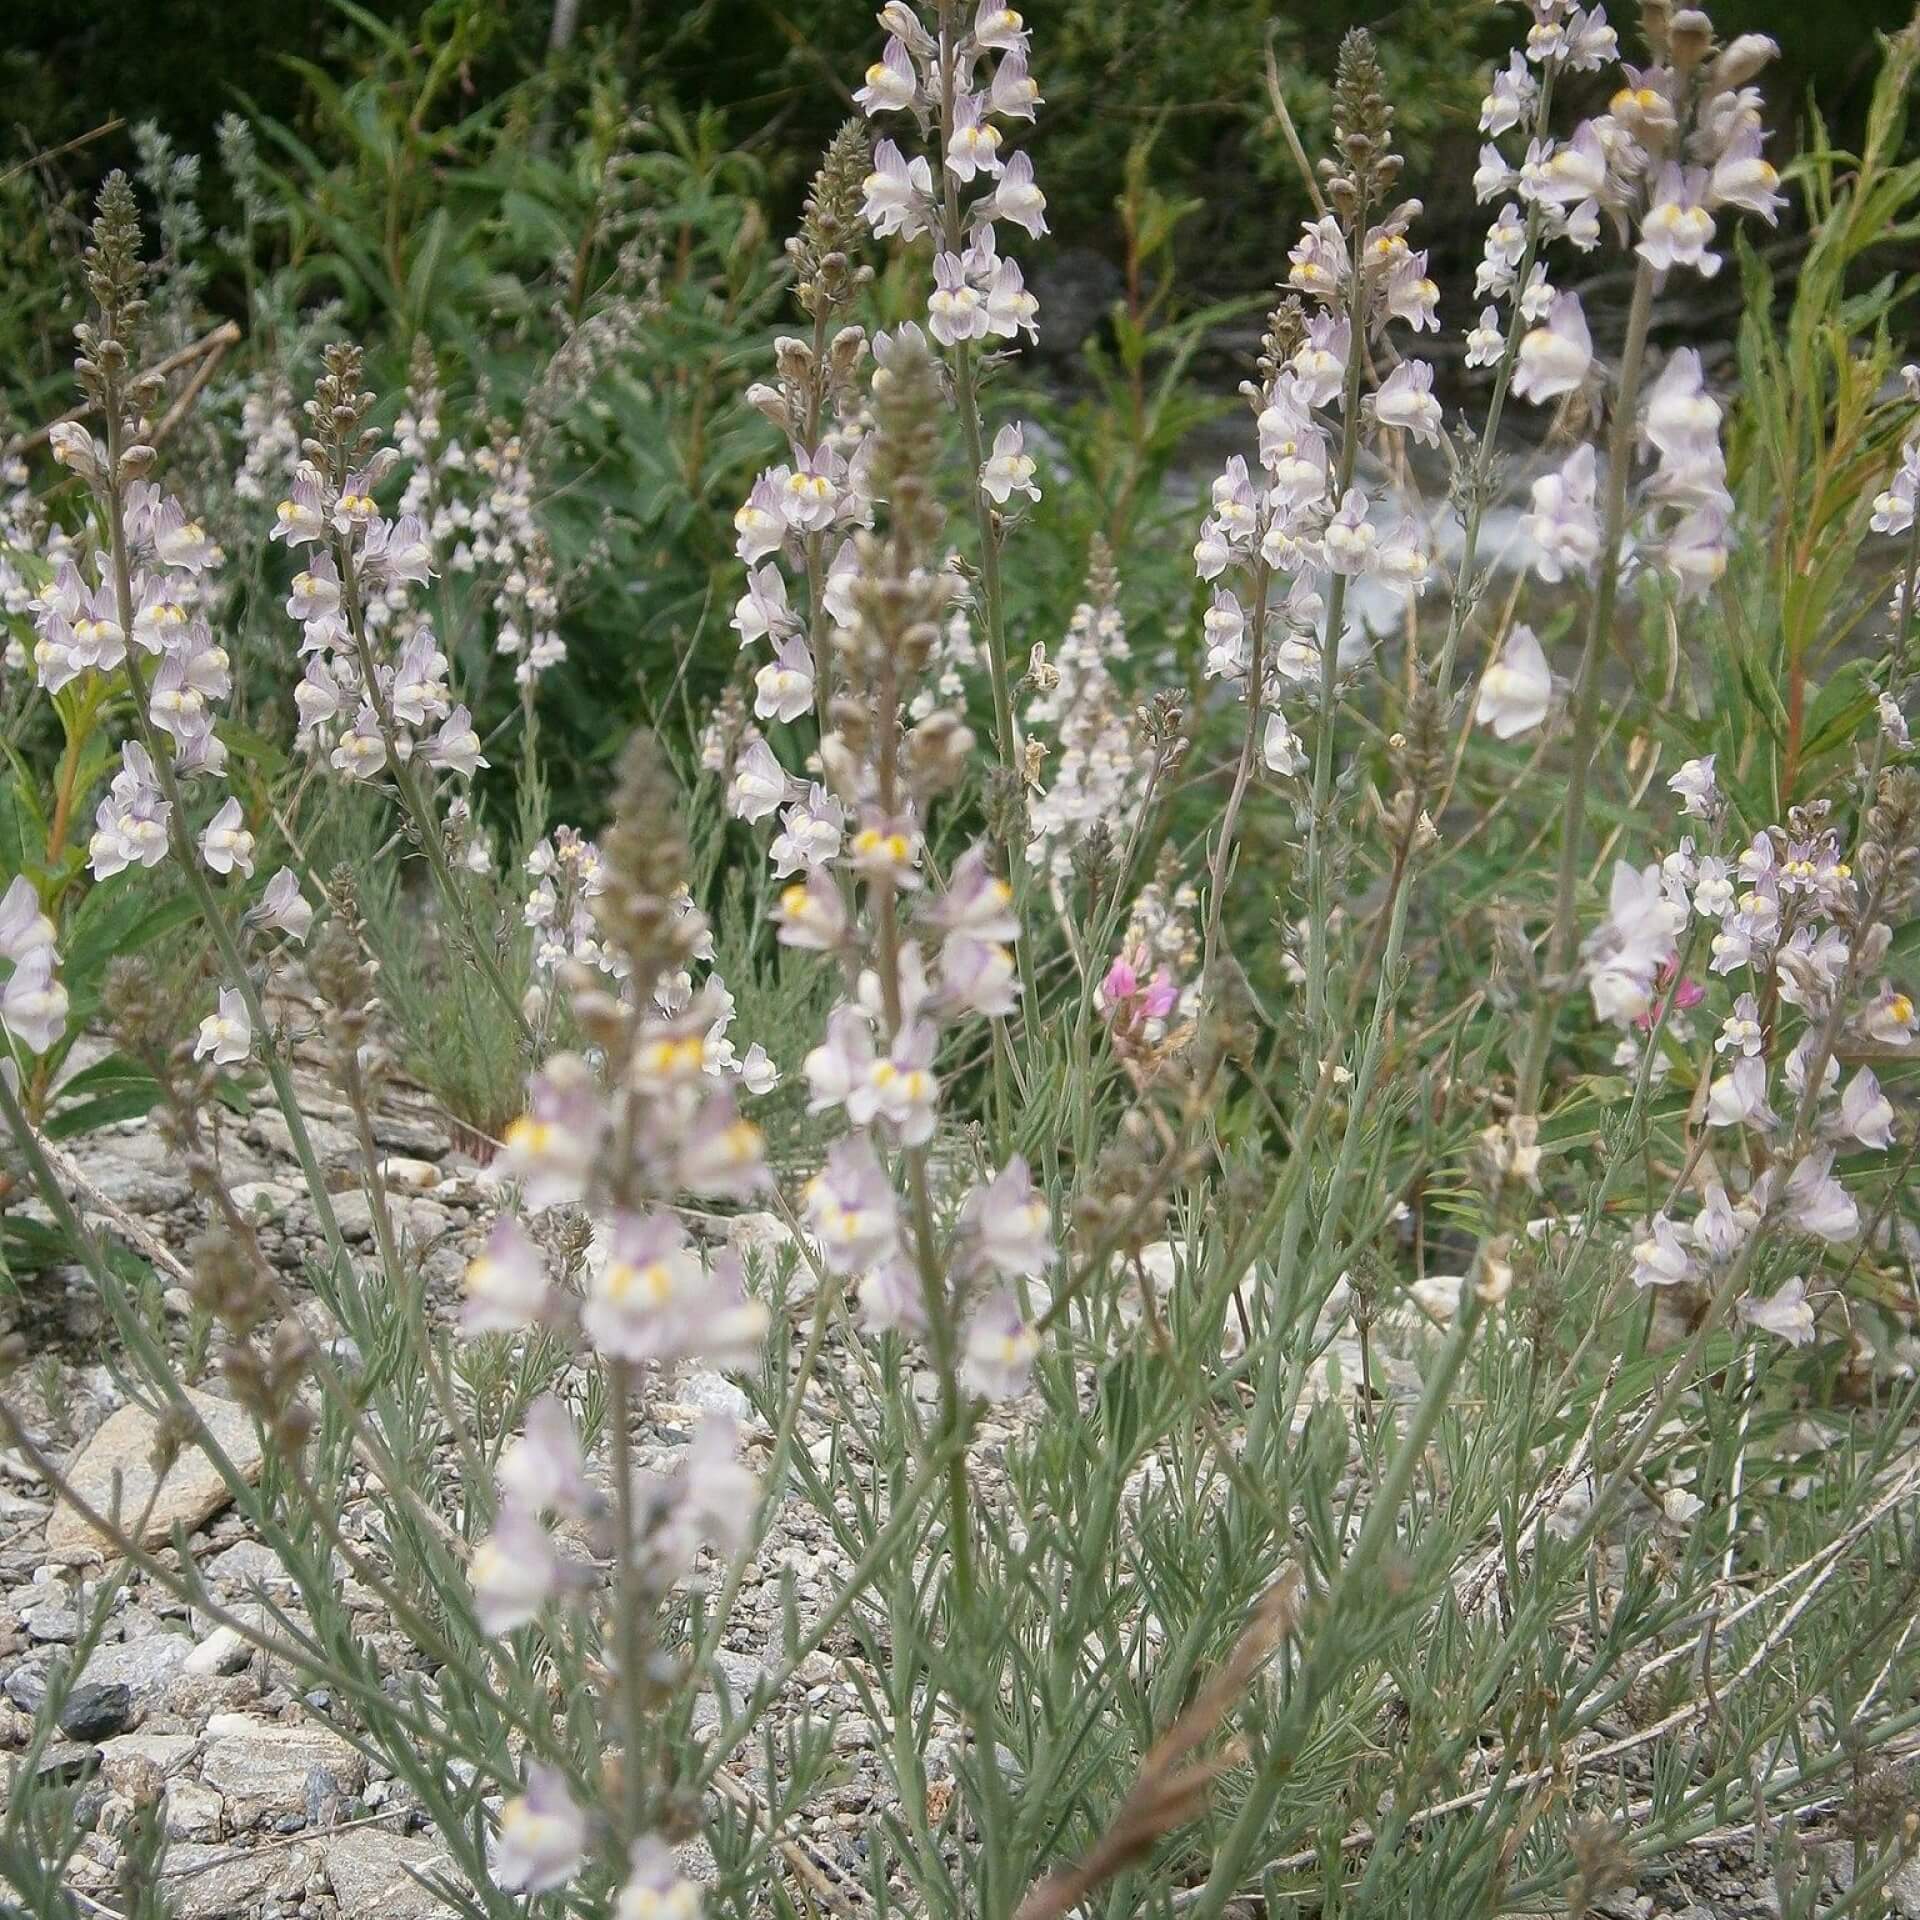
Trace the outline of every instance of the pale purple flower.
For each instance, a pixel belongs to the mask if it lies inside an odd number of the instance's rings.
[[[15,962],[54,944],[56,933],[54,923],[41,909],[38,893],[23,873],[15,877],[0,900],[0,957]]]
[[[884,112],[906,110],[913,106],[918,97],[918,76],[908,49],[898,36],[887,39],[881,59],[866,68],[865,84],[853,94],[854,101],[869,118]]]
[[[1033,121],[1037,106],[1044,104],[1035,81],[1031,78],[1024,49],[1014,48],[1005,53],[997,65],[988,93],[988,110],[1003,117]]]
[[[1536,201],[1565,208],[1572,207],[1589,198],[1607,198],[1608,170],[1606,151],[1598,127],[1591,121],[1583,122],[1568,141],[1556,148],[1540,167],[1530,170],[1528,182],[1523,192]]]
[[[1497,366],[1505,348],[1505,333],[1497,308],[1487,306],[1481,311],[1477,325],[1466,333],[1466,365],[1471,368]]]
[[[977,211],[980,216],[990,219],[1004,219],[1020,227],[1033,237],[1040,237],[1049,231],[1045,216],[1046,198],[1035,182],[1033,164],[1026,152],[1019,152],[1008,161],[992,193]]]
[[[910,1335],[923,1335],[928,1328],[925,1297],[918,1274],[908,1261],[895,1254],[884,1258],[861,1275],[856,1289],[862,1324],[872,1333],[898,1332]]]
[[[787,805],[780,814],[780,830],[769,847],[775,877],[784,879],[796,872],[824,867],[840,854],[846,818],[841,803],[817,782],[809,787],[806,796]]]
[[[789,634],[779,642],[773,659],[756,670],[754,711],[757,717],[792,722],[813,709],[816,686],[813,661],[804,638],[796,631]],[[776,874],[784,870],[776,866]]]
[[[1759,128],[1750,126],[1738,130],[1710,171],[1705,195],[1709,205],[1738,207],[1758,214],[1771,225],[1776,225],[1784,197],[1778,192],[1779,176],[1775,168],[1762,156],[1763,135]]]
[[[1373,560],[1378,541],[1377,531],[1367,519],[1367,498],[1359,487],[1350,487],[1343,498],[1338,511],[1328,524],[1324,535],[1327,566],[1333,573],[1351,575],[1365,572]]]
[[[678,1872],[673,1853],[665,1843],[651,1835],[634,1840],[629,1855],[629,1874],[614,1905],[611,1920],[702,1920],[704,1909],[701,1888]]]
[[[705,1198],[744,1200],[769,1185],[764,1136],[758,1126],[740,1115],[730,1091],[719,1092],[705,1101],[685,1132],[672,1168],[675,1183]]]
[[[513,1217],[503,1214],[495,1221],[481,1252],[468,1263],[464,1277],[465,1300],[460,1321],[465,1333],[515,1332],[534,1325],[544,1317],[549,1303],[550,1292],[545,1260]]]
[[[1720,1128],[1742,1125],[1761,1131],[1770,1131],[1778,1125],[1778,1117],[1767,1104],[1767,1074],[1764,1060],[1756,1055],[1742,1054],[1735,1060],[1727,1073],[1713,1080],[1709,1088],[1706,1116],[1709,1127]]]
[[[1607,917],[1585,944],[1583,962],[1597,1017],[1619,1025],[1636,1019],[1649,1010],[1657,974],[1671,956],[1677,934],[1685,924],[1688,910],[1668,897],[1658,864],[1636,869],[1625,862],[1615,862]]]
[[[596,1151],[607,1127],[607,1117],[590,1069],[576,1054],[553,1055],[529,1083],[529,1110],[508,1125],[494,1170],[503,1178],[520,1180],[526,1205],[533,1210],[581,1201]]]
[[[565,1778],[558,1770],[536,1764],[529,1769],[525,1793],[507,1801],[502,1810],[490,1864],[495,1884],[509,1892],[544,1893],[564,1885],[578,1873],[587,1856],[588,1818],[568,1793]]]
[[[805,1200],[807,1221],[832,1271],[853,1274],[886,1258],[899,1244],[900,1230],[896,1194],[867,1137],[856,1132],[836,1141],[822,1170],[806,1183]]]
[[[1555,295],[1546,325],[1532,328],[1522,337],[1511,387],[1515,394],[1538,404],[1578,390],[1586,381],[1593,362],[1591,337],[1578,294],[1566,292]]]
[[[423,756],[429,765],[470,779],[477,770],[490,764],[481,752],[482,744],[467,706],[460,703],[452,708],[436,732],[424,745]]]
[[[152,761],[143,745],[129,739],[122,746],[122,766],[96,811],[96,829],[89,844],[90,865],[96,879],[105,879],[129,866],[154,867],[166,855],[171,804],[163,798]]]
[[[189,518],[182,503],[169,496],[154,515],[149,532],[149,542],[162,565],[192,574],[197,574],[214,565],[219,552],[200,523]]]
[[[1284,776],[1297,775],[1305,769],[1308,759],[1304,746],[1294,733],[1282,712],[1274,708],[1268,712],[1262,740],[1262,762],[1269,771]]]
[[[237,871],[248,878],[252,874],[255,837],[245,826],[239,800],[230,796],[210,819],[201,836],[200,845],[203,860],[211,871],[223,875]]]
[[[1036,461],[1024,449],[1024,431],[1021,424],[1001,425],[996,434],[990,455],[980,470],[979,483],[982,491],[997,504],[1004,505],[1018,492],[1033,502],[1041,498],[1041,490],[1035,481]]]
[[[1641,222],[1641,239],[1635,251],[1659,271],[1668,271],[1676,267],[1691,267],[1707,279],[1718,273],[1722,258],[1710,250],[1715,236],[1715,222],[1705,203],[1707,176],[1703,168],[1684,169],[1669,161],[1656,179],[1653,200]]]
[[[735,554],[742,562],[751,565],[781,550],[789,530],[781,481],[786,469],[772,469],[757,477],[746,501],[736,511],[734,518],[736,533]]]
[[[1338,221],[1330,215],[1304,225],[1301,239],[1290,252],[1289,284],[1298,291],[1331,301],[1345,284],[1350,271],[1345,239]]]
[[[1510,632],[1498,656],[1490,662],[1482,678],[1475,709],[1476,723],[1490,727],[1496,737],[1505,741],[1541,725],[1551,708],[1552,677],[1544,651],[1530,626],[1518,623]]]
[[[1438,445],[1443,425],[1442,409],[1432,393],[1433,368],[1423,361],[1402,361],[1388,376],[1373,396],[1373,414],[1378,426],[1405,430],[1425,445]]]
[[[797,631],[798,624],[789,606],[785,580],[778,566],[767,564],[749,570],[746,591],[737,602],[729,624],[739,636],[741,645],[746,646],[769,636],[780,637]]]
[[[998,1288],[979,1302],[964,1331],[958,1377],[969,1392],[994,1401],[1014,1398],[1026,1390],[1040,1346],[1039,1335],[1024,1323],[1010,1291]]]
[[[216,1011],[202,1019],[193,1051],[194,1059],[211,1059],[216,1065],[232,1065],[245,1061],[251,1052],[253,1036],[250,1018],[245,1001],[237,989],[223,987],[219,992]]]
[[[736,817],[751,822],[763,819],[776,811],[791,795],[794,786],[765,739],[755,739],[739,758],[727,797],[729,811]]]
[[[995,336],[1013,340],[1024,329],[1032,340],[1037,341],[1037,298],[1026,289],[1020,264],[1011,259],[998,259],[986,283],[986,332]]]
[[[304,461],[296,473],[289,495],[277,504],[275,527],[269,537],[273,541],[285,540],[291,545],[314,544],[327,537],[329,515],[318,471]]]
[[[1693,1264],[1672,1221],[1663,1213],[1652,1219],[1645,1234],[1632,1247],[1632,1279],[1637,1288],[1681,1284],[1692,1276]]]
[[[859,211],[881,241],[899,234],[901,240],[913,240],[929,229],[933,197],[933,171],[922,153],[908,161],[891,140],[881,140],[874,150],[874,171],[863,181],[866,198]]]
[[[1510,54],[1508,66],[1495,75],[1491,91],[1483,100],[1479,120],[1480,130],[1496,137],[1512,130],[1532,114],[1538,95],[1538,84],[1521,54],[1515,51]]]
[[[1809,1153],[1795,1166],[1786,1184],[1785,1197],[1790,1219],[1803,1230],[1829,1242],[1845,1243],[1856,1238],[1861,1230],[1857,1203],[1832,1173],[1833,1153],[1829,1148]]]
[[[984,115],[982,97],[961,88],[954,95],[951,132],[946,151],[945,166],[961,183],[969,183],[982,173],[992,176],[1002,173],[1003,164],[999,156],[1000,133]]]
[[[1749,1325],[1774,1335],[1794,1347],[1808,1345],[1813,1338],[1815,1330],[1814,1316],[1802,1277],[1795,1276],[1787,1280],[1770,1298],[1747,1294],[1736,1305],[1737,1314]]]
[[[821,865],[809,868],[804,880],[782,889],[774,913],[779,944],[820,951],[832,951],[846,939],[848,927],[846,903],[839,887]]]
[[[1848,1084],[1842,1097],[1838,1120],[1841,1129],[1865,1147],[1885,1151],[1893,1145],[1894,1109],[1882,1090],[1876,1076],[1869,1067],[1861,1066]]]
[[[357,780],[372,780],[387,764],[386,746],[377,715],[371,706],[361,705],[353,724],[340,738],[329,757],[331,766],[348,777]]]
[[[1764,1030],[1758,1018],[1758,1002],[1752,993],[1744,993],[1737,998],[1732,1011],[1723,1022],[1714,1044],[1716,1052],[1736,1051],[1746,1057],[1754,1057],[1762,1052],[1765,1042]]]
[[[1035,1187],[1026,1160],[1016,1154],[987,1183],[973,1187],[963,1204],[959,1219],[960,1230],[983,1265],[1006,1278],[1031,1277],[1044,1273],[1054,1260],[1051,1213],[1044,1195]]]
[[[1686,761],[1667,782],[1669,790],[1681,799],[1683,815],[1712,819],[1721,806],[1721,796],[1715,781],[1715,754]]]
[[[664,1362],[700,1356],[717,1365],[742,1364],[756,1356],[766,1329],[766,1308],[744,1296],[737,1259],[724,1252],[707,1265],[674,1215],[616,1213],[597,1249],[601,1256],[591,1272],[581,1318],[584,1331],[602,1356],[639,1363]]]
[[[948,252],[937,254],[933,264],[935,287],[928,300],[928,330],[936,341],[948,346],[986,337],[989,330],[989,315],[984,291],[969,278],[965,257]]]
[[[1003,1018],[1016,1011],[1020,990],[1013,953],[1005,944],[957,933],[946,938],[941,949],[941,993],[947,1006],[992,1018]]]
[[[564,1565],[551,1539],[532,1512],[510,1502],[501,1507],[493,1532],[475,1547],[468,1569],[477,1621],[487,1635],[500,1636],[532,1623],[563,1585]]]
[[[1557,583],[1569,573],[1585,573],[1598,557],[1601,535],[1597,506],[1597,478],[1595,450],[1590,443],[1581,445],[1557,472],[1536,479],[1531,488],[1531,511],[1522,518],[1523,529],[1536,546],[1534,569],[1548,583]]]
[[[68,992],[56,975],[57,956],[51,943],[37,946],[15,960],[12,972],[0,989],[0,1026],[34,1054],[45,1053],[65,1031],[70,1005]]]

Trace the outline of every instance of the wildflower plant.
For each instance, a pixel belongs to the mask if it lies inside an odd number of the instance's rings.
[[[220,637],[219,549],[163,489],[142,372],[138,225],[130,188],[108,185],[89,258],[83,417],[50,439],[89,510],[58,536],[20,505],[40,686],[123,725],[87,861],[100,888],[166,877],[190,897],[208,959],[184,989],[138,959],[114,969],[100,1014],[155,1096],[206,1223],[178,1265],[270,1458],[259,1485],[221,1466],[302,1608],[263,1622],[218,1606],[189,1556],[144,1546],[128,1516],[88,1510],[130,1565],[326,1689],[312,1709],[397,1774],[446,1849],[432,1889],[457,1912],[749,1913],[800,1903],[1024,1920],[1077,1911],[1207,1916],[1309,1899],[1330,1913],[1586,1911],[1638,1869],[1707,1835],[1751,1841],[1795,1911],[1814,1911],[1798,1826],[1850,1795],[1857,1888],[1876,1889],[1907,1858],[1912,1822],[1882,1816],[1909,1749],[1913,927],[1920,787],[1907,727],[1920,640],[1919,389],[1894,371],[1890,294],[1851,343],[1845,263],[1920,205],[1920,174],[1897,167],[1899,103],[1920,41],[1888,47],[1873,144],[1849,185],[1827,178],[1785,341],[1743,225],[1785,212],[1764,151],[1760,38],[1648,0],[1629,55],[1603,9],[1529,0],[1523,42],[1491,77],[1475,193],[1492,211],[1473,288],[1431,273],[1384,69],[1363,31],[1342,47],[1329,148],[1292,244],[1280,241],[1243,441],[1207,479],[1191,531],[1194,619],[1167,650],[1129,620],[1130,555],[1097,542],[1083,595],[1023,634],[1010,578],[1041,531],[1028,510],[1069,481],[1016,395],[1041,321],[1026,265],[1049,236],[1038,170],[1044,60],[1013,9],[897,0],[786,252],[803,324],[747,402],[784,442],[732,513],[739,664],[727,697],[695,722],[739,887],[697,855],[669,743],[628,742],[603,830],[536,819],[535,689],[574,670],[525,444],[499,435],[485,461],[442,426],[427,353],[395,445],[350,344],[331,346],[308,406],[273,540],[288,549],[289,728],[303,781],[375,810],[507,1033],[524,1107],[503,1129],[456,1316],[441,1311],[374,1125],[407,996],[386,993],[373,887],[277,864],[284,809],[248,807],[220,727],[232,666]],[[0,1112],[44,1203],[112,1311],[127,1384],[164,1426],[223,1465],[176,1358],[64,1183],[35,1070],[73,1022],[54,874],[1,896]],[[325,1258],[304,1278],[358,1360],[316,1336],[226,1184],[222,1079],[262,1068],[299,1160]],[[473,566],[516,667],[523,830],[510,864],[468,791],[497,749],[464,697],[445,571]],[[1867,645],[1830,700],[1802,598],[1783,614],[1776,672],[1745,626],[1782,571],[1872,573],[1850,628]],[[817,1705],[822,1661],[875,1758],[862,1853],[829,1875],[800,1837],[836,1778],[835,1710]],[[1661,297],[1736,270],[1756,293],[1742,341],[1743,386],[1688,347],[1660,350]],[[344,1233],[289,1070],[297,1037],[345,1103],[372,1251]],[[1513,408],[1546,423],[1517,520],[1523,567],[1502,584],[1492,548]],[[662,1453],[648,1422],[688,1373],[724,1372],[746,1397]],[[358,1643],[331,1556],[379,1599],[420,1662],[400,1673]],[[774,1590],[758,1678],[736,1690],[722,1656],[737,1650],[750,1587]],[[804,1598],[776,1531],[803,1515],[835,1576]],[[1756,491],[1830,490],[1813,530],[1768,521]],[[818,1026],[760,1033],[750,1017],[763,975]],[[1421,338],[1458,327],[1472,381],[1463,404]],[[45,1876],[45,1849],[10,1808],[0,1866]],[[1572,283],[1614,254],[1630,288],[1622,317]],[[1803,474],[1798,450],[1852,419],[1860,447]],[[9,1408],[9,1434],[69,1500],[81,1497]],[[379,1515],[372,1540],[338,1516],[353,1474]],[[1761,719],[1717,713],[1699,685],[1745,685]],[[1818,396],[1788,394],[1795,358],[1827,367]],[[296,1035],[296,953],[319,1012]]]

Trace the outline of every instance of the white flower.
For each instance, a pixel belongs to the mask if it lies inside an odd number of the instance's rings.
[[[491,1860],[492,1875],[498,1887],[511,1892],[543,1893],[564,1885],[577,1874],[587,1855],[588,1817],[570,1797],[564,1778],[557,1770],[537,1765],[530,1767],[526,1792],[506,1802],[501,1812]]]
[[[1632,1247],[1633,1281],[1637,1288],[1678,1284],[1692,1277],[1693,1264],[1672,1222],[1665,1214],[1654,1216],[1646,1234]]]
[[[1668,789],[1682,799],[1682,813],[1693,817],[1712,818],[1719,808],[1720,796],[1715,781],[1715,755],[1687,760],[1667,782]]]
[[[1539,403],[1577,390],[1587,379],[1593,360],[1591,337],[1577,293],[1565,292],[1554,296],[1546,325],[1532,328],[1521,339],[1512,385],[1515,395]]]
[[[911,108],[918,96],[918,81],[914,65],[905,45],[898,36],[888,38],[881,60],[867,67],[864,85],[853,94],[854,101],[868,116]]]
[[[1035,481],[1036,461],[1024,451],[1024,431],[1020,424],[1003,425],[997,432],[990,456],[981,468],[980,489],[998,504],[1004,505],[1016,492],[1033,501],[1040,500],[1041,492]]]
[[[1443,421],[1441,406],[1432,394],[1433,368],[1423,361],[1404,361],[1394,369],[1373,396],[1374,417],[1380,426],[1402,428],[1424,444],[1437,445],[1441,436]]]
[[[1482,679],[1474,717],[1478,724],[1490,726],[1496,737],[1505,740],[1537,727],[1545,720],[1551,704],[1551,675],[1546,656],[1531,628],[1523,624],[1513,627],[1498,657],[1490,663]]]
[[[862,213],[877,238],[897,236],[910,240],[930,230],[929,215],[933,199],[933,182],[929,161],[921,155],[908,162],[891,139],[879,141],[873,152],[873,169],[863,182],[864,198]]]
[[[1737,1303],[1736,1311],[1749,1325],[1773,1334],[1792,1346],[1799,1347],[1811,1342],[1815,1329],[1814,1317],[1802,1278],[1794,1275],[1769,1298],[1748,1294]]]
[[[1303,746],[1282,713],[1276,709],[1268,713],[1262,744],[1263,764],[1273,773],[1290,776],[1300,773],[1307,766],[1307,756]]]
[[[1893,1145],[1894,1111],[1871,1068],[1862,1066],[1845,1088],[1839,1113],[1839,1124],[1842,1130],[1867,1147],[1885,1151]]]
[[[728,793],[728,807],[735,817],[756,822],[775,812],[789,796],[791,782],[765,739],[755,739],[740,757]]]
[[[195,1059],[211,1058],[217,1065],[231,1065],[246,1060],[251,1051],[253,1035],[245,1000],[236,988],[221,988],[216,1012],[202,1019],[193,1052]]]
[[[237,798],[229,797],[212,817],[202,834],[200,844],[203,859],[210,870],[223,875],[237,871],[249,878],[253,871],[255,836],[243,826],[242,812]]]

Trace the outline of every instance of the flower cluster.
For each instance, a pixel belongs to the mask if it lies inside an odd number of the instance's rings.
[[[1920,778],[1907,768],[1884,770],[1853,850],[1846,848],[1823,803],[1799,808],[1728,855],[1700,852],[1690,837],[1662,861],[1642,869],[1616,865],[1607,915],[1588,940],[1583,964],[1597,1014],[1629,1029],[1663,1021],[1663,1046],[1677,1050],[1691,1035],[1685,1011],[1705,1004],[1707,989],[1681,977],[1682,948],[1709,947],[1707,970],[1735,988],[1698,1075],[1695,1114],[1704,1136],[1695,1161],[1699,1211],[1682,1218],[1673,1199],[1642,1230],[1632,1249],[1633,1277],[1643,1287],[1710,1281],[1744,1256],[1753,1265],[1763,1249],[1755,1234],[1764,1221],[1818,1242],[1844,1246],[1862,1234],[1861,1209],[1836,1168],[1837,1155],[1888,1151],[1895,1143],[1896,1114],[1868,1060],[1912,1048],[1920,1028],[1912,998],[1885,975],[1894,923],[1911,904],[1920,870]],[[1796,1342],[1813,1337],[1814,1315],[1802,1276],[1764,1299],[1748,1295],[1741,1310],[1752,1323]],[[1717,826],[1726,814],[1710,759],[1689,763],[1670,781],[1686,812]],[[1714,1151],[1724,1136],[1739,1146],[1721,1165]],[[1629,1037],[1622,1058],[1639,1052]]]
[[[1553,242],[1591,253],[1610,222],[1657,278],[1684,269],[1709,277],[1719,270],[1715,215],[1742,209],[1777,220],[1778,176],[1762,155],[1760,95],[1749,83],[1777,50],[1761,35],[1743,35],[1715,54],[1706,17],[1694,9],[1647,14],[1652,64],[1620,67],[1622,81],[1605,112],[1581,123],[1565,142],[1552,139],[1547,118],[1559,74],[1596,71],[1619,58],[1616,37],[1602,10],[1536,0],[1525,57],[1517,52],[1482,104],[1481,128],[1488,136],[1474,181],[1481,200],[1501,199],[1476,277],[1476,293],[1488,302],[1467,337],[1469,365],[1501,364],[1510,328],[1524,323],[1512,365],[1511,391],[1536,405],[1579,397],[1596,382],[1593,344],[1579,296],[1553,287],[1542,251]],[[1661,523],[1649,539],[1684,597],[1703,593],[1724,570],[1731,506],[1719,444],[1720,408],[1704,391],[1697,354],[1675,352],[1650,390],[1638,433],[1639,451],[1654,463],[1642,503]],[[1534,570],[1549,583],[1590,570],[1601,552],[1600,479],[1594,447],[1584,442],[1559,468],[1536,481],[1525,528],[1535,548]],[[1498,143],[1508,134],[1525,134],[1525,155],[1511,160]],[[1501,302],[1513,307],[1514,321],[1502,322]]]
[[[1369,346],[1397,322],[1416,333],[1436,326],[1437,290],[1408,235],[1420,203],[1389,201],[1400,167],[1371,40],[1357,32],[1343,46],[1336,95],[1336,144],[1347,165],[1330,183],[1333,209],[1307,223],[1290,256],[1289,297],[1272,315],[1256,380],[1242,388],[1255,415],[1260,478],[1235,454],[1212,484],[1210,506],[1192,554],[1199,579],[1216,584],[1204,619],[1205,673],[1241,689],[1251,706],[1264,713],[1263,756],[1271,772],[1296,773],[1306,762],[1282,706],[1288,688],[1321,683],[1367,657],[1366,633],[1344,617],[1350,583],[1365,578],[1399,594],[1419,592],[1430,568],[1427,537],[1409,514],[1383,524],[1355,474],[1362,439],[1404,435],[1432,445],[1443,429],[1429,364],[1401,358],[1363,403],[1360,377]]]
[[[448,435],[442,419],[444,402],[432,358],[423,341],[416,351],[408,388],[408,404],[395,422],[396,448],[409,468],[399,504],[400,518],[412,517],[424,530],[431,554],[445,556],[445,570],[453,576],[473,576],[487,583],[495,623],[494,651],[515,662],[515,683],[526,689],[566,658],[566,645],[558,630],[559,600],[550,545],[534,509],[534,477],[523,438],[502,432],[492,443],[470,449],[456,436]]]
[[[69,1010],[69,995],[57,976],[56,928],[42,909],[36,890],[24,875],[18,875],[0,898],[0,958],[12,964],[9,976],[0,986],[0,1029],[34,1053],[45,1053],[64,1032]]]
[[[373,497],[400,457],[363,423],[375,397],[359,388],[360,354],[352,347],[334,346],[306,413],[315,433],[305,441],[289,495],[278,503],[272,537],[302,556],[285,606],[289,617],[300,623],[305,672],[296,690],[300,739],[349,779],[371,781],[418,758],[433,768],[467,778],[486,764],[468,707],[456,703],[448,683],[449,663],[427,622],[404,618],[411,588],[425,586],[434,571],[429,529],[417,512],[383,518]],[[383,649],[380,636],[391,626],[399,645]]]

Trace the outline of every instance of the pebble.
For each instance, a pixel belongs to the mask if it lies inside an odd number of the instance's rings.
[[[126,1729],[133,1712],[133,1692],[124,1682],[82,1683],[70,1692],[62,1706],[58,1719],[59,1728],[73,1740],[94,1743],[113,1737]]]

